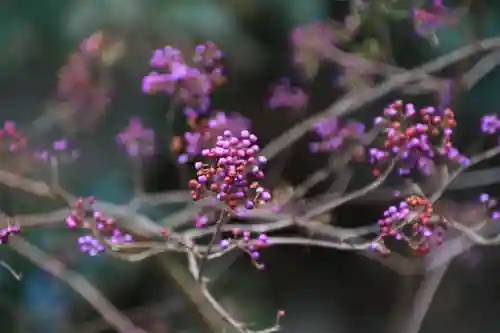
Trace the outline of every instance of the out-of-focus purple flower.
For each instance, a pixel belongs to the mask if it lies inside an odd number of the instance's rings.
[[[451,9],[444,6],[441,1],[434,1],[432,8],[428,10],[421,8],[412,8],[412,15],[416,31],[419,35],[425,37],[429,35],[429,33],[444,27],[457,24],[466,9],[462,8]]]
[[[120,245],[132,243],[134,242],[132,235],[126,233],[122,233],[119,229],[114,229],[110,238],[110,242],[116,245]]]
[[[321,140],[317,142],[310,143],[310,150],[313,152],[327,152],[339,149],[344,143],[346,139],[358,139],[365,131],[365,126],[361,123],[353,121],[349,121],[341,126],[339,124],[337,117],[328,117],[315,125],[315,131]]]
[[[53,142],[52,146],[55,151],[63,151],[67,149],[68,148],[68,144],[67,140],[63,139],[60,139]]]
[[[154,94],[160,92],[164,92],[168,94],[173,94],[176,87],[176,82],[174,78],[168,74],[161,74],[156,72],[152,72],[143,78],[143,82],[142,89],[145,93],[150,94]]]
[[[340,35],[335,32],[332,26],[325,22],[314,22],[302,26],[296,27],[291,34],[291,42],[295,49],[300,52],[306,52],[317,55],[320,60],[323,58],[328,56],[331,45],[339,41]]]
[[[484,133],[489,134],[493,134],[497,133],[500,129],[500,119],[497,115],[494,114],[490,115],[486,115],[482,117],[481,122],[481,131]]]
[[[159,69],[169,69],[173,63],[184,63],[183,57],[181,51],[177,49],[170,46],[167,46],[162,49],[155,50],[150,61],[151,67]]]
[[[322,138],[325,138],[334,135],[338,132],[338,118],[336,117],[329,117],[320,122],[316,123],[315,127],[316,134]]]
[[[140,119],[136,118],[132,118],[129,122],[128,126],[121,131],[117,136],[117,140],[118,144],[124,147],[128,155],[133,157],[138,156],[150,156],[154,154],[154,140],[155,138],[153,130],[148,128],[144,128]]]
[[[17,153],[27,148],[27,139],[26,135],[18,131],[17,128],[16,123],[13,121],[8,120],[7,122],[6,120],[2,129],[0,129],[0,143],[2,147],[2,150],[7,151],[11,153]]]
[[[270,109],[284,108],[288,108],[294,110],[304,110],[308,102],[308,97],[306,93],[301,88],[297,87],[291,85],[290,80],[286,79],[281,79],[278,83],[272,86],[271,91],[271,96],[268,102]]]
[[[224,78],[222,72],[222,67],[220,61],[222,54],[213,43],[208,42],[197,47],[195,51],[194,62],[194,66],[190,66],[185,62],[181,51],[169,46],[154,52],[151,61],[151,66],[158,69],[144,77],[142,87],[144,92],[148,94],[165,93],[172,96],[182,103],[188,110],[203,114],[207,112],[210,104],[210,100],[209,96],[215,88],[224,82]]]
[[[195,49],[195,54],[193,58],[196,63],[201,65],[204,68],[212,68],[216,67],[222,59],[223,55],[222,51],[218,49],[218,48],[214,43],[210,42],[205,42],[207,43],[197,45]]]
[[[81,252],[86,253],[90,256],[95,256],[105,251],[105,249],[104,245],[99,242],[100,241],[96,239],[91,235],[87,235],[79,237],[78,241],[80,249]]]

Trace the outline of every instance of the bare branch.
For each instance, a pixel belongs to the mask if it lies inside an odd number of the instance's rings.
[[[389,79],[374,87],[361,90],[352,95],[348,95],[336,102],[326,110],[298,124],[287,131],[267,145],[262,151],[263,155],[270,159],[295,142],[313,128],[316,123],[328,117],[335,116],[339,117],[345,115],[350,112],[385,95],[401,86],[444,68],[469,57],[480,51],[485,51],[500,47],[500,37],[483,40],[477,43],[470,44],[443,56],[437,58],[413,70],[400,74],[393,75]]]
[[[1,266],[7,270],[16,280],[21,281],[22,277],[22,273],[19,273],[15,271],[12,267],[5,262],[4,261],[0,261],[0,266]]]
[[[496,67],[500,64],[500,51],[493,51],[485,56],[478,62],[466,73],[462,79],[464,86],[468,89],[470,89],[486,76]]]
[[[115,328],[118,332],[125,333],[146,333],[145,331],[137,327],[127,318],[120,313],[99,291],[82,276],[75,272],[68,269],[62,263],[21,238],[16,236],[9,243],[10,247],[16,252],[44,270],[66,283],[76,292],[86,299],[111,327]]]
[[[404,320],[403,329],[398,332],[403,333],[419,333],[423,321],[441,281],[449,267],[450,262],[425,275],[424,280],[421,284],[416,296],[410,309],[407,315],[409,320]]]

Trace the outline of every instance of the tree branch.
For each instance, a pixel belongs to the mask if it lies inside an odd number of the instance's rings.
[[[124,333],[146,333],[145,331],[137,327],[126,317],[119,312],[99,291],[82,276],[75,272],[68,269],[62,263],[23,239],[19,237],[15,237],[9,241],[10,247],[16,252],[55,277],[68,284],[73,290],[79,294],[92,305],[95,310],[99,313],[108,324],[119,332]]]

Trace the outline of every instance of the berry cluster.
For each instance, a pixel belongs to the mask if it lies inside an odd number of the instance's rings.
[[[257,143],[258,138],[247,130],[240,131],[239,135],[235,135],[227,129],[222,135],[216,138],[215,147],[202,150],[202,156],[216,160],[210,164],[199,161],[194,164],[197,171],[197,178],[190,181],[189,185],[194,200],[198,200],[209,192],[215,194],[218,200],[227,204],[229,210],[234,210],[238,207],[242,206],[247,209],[252,209],[258,205],[271,201],[271,194],[260,185],[260,181],[265,177],[261,168],[266,162],[265,156],[257,156],[260,149]]]
[[[364,157],[365,151],[363,146],[360,141],[361,137],[365,132],[365,126],[361,123],[354,121],[349,121],[344,124],[339,124],[339,121],[337,117],[330,117],[323,120],[315,125],[315,131],[318,137],[320,137],[320,141],[310,143],[309,147],[312,152],[328,152],[337,151],[344,148],[351,149],[354,153],[354,158],[361,161]]]
[[[20,233],[20,226],[18,225],[10,225],[5,228],[1,229],[0,230],[0,244],[7,244],[11,235],[18,234]]]
[[[95,199],[91,197],[78,199],[70,214],[66,219],[67,226],[71,229],[82,228],[96,229],[100,236],[105,238],[109,242],[116,245],[128,243],[132,243],[134,241],[132,236],[126,233],[124,233],[117,227],[115,219],[107,217],[101,212],[94,209]],[[80,237],[78,241],[81,251],[90,255],[93,256],[105,251],[105,247],[103,243],[92,235],[85,235]]]
[[[398,205],[389,207],[384,213],[384,217],[378,221],[380,229],[380,244],[375,243],[371,246],[375,249],[381,244],[384,244],[384,239],[388,237],[394,237],[398,240],[405,240],[413,250],[415,256],[420,256],[429,252],[432,240],[439,245],[443,243],[443,234],[447,227],[443,220],[436,221],[432,219],[433,211],[433,207],[427,198],[416,196],[410,196]],[[411,220],[407,221],[411,213],[418,212],[417,216]]]
[[[228,129],[234,132],[241,132],[242,130],[250,128],[250,121],[246,118],[237,113],[233,113],[229,115],[223,112],[217,112],[213,117],[209,118],[199,117],[197,114],[188,116],[188,124],[193,131],[185,132],[183,139],[180,137],[174,137],[171,148],[173,152],[180,153],[177,160],[181,164],[186,163],[194,157],[200,155],[202,150],[214,146],[217,137],[223,135],[224,130]]]
[[[224,77],[222,71],[222,53],[212,41],[196,46],[194,55],[192,58],[193,66],[190,66],[185,60],[180,50],[169,46],[155,51],[151,60],[151,66],[157,69],[164,71],[164,73],[152,72],[143,79],[143,91],[149,94],[163,92],[174,97],[185,105],[187,114],[193,111],[199,114],[204,114],[208,111],[210,104],[210,95],[215,88],[224,82]]]
[[[369,150],[369,162],[376,166],[373,171],[375,176],[380,175],[379,164],[384,164],[398,155],[402,160],[398,169],[399,175],[408,175],[414,166],[423,174],[428,174],[435,163],[444,163],[451,161],[464,165],[469,165],[469,159],[459,153],[457,149],[453,147],[452,138],[453,129],[456,125],[454,114],[450,108],[440,112],[432,107],[422,108],[418,113],[412,104],[404,105],[402,101],[396,101],[384,110],[383,117],[376,118],[376,123],[385,124],[383,149],[373,148]]]
[[[260,262],[260,250],[268,245],[269,241],[267,234],[262,233],[255,237],[248,231],[242,231],[235,227],[232,231],[232,237],[227,238],[220,241],[220,249],[226,249],[234,245],[235,245],[241,248],[247,253],[248,253],[253,263],[257,268],[261,269],[265,268],[264,264]]]
[[[154,131],[148,128],[144,128],[139,118],[132,118],[129,122],[128,126],[123,129],[116,137],[118,144],[124,147],[128,155],[132,157],[141,156],[150,156],[154,154],[154,142],[155,138]]]

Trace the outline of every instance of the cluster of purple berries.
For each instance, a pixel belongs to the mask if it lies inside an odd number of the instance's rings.
[[[391,252],[384,246],[384,240],[388,237],[393,237],[398,240],[406,241],[412,250],[414,255],[418,256],[426,254],[430,251],[431,245],[434,240],[439,246],[443,241],[443,235],[447,228],[444,220],[436,221],[432,219],[433,211],[433,205],[427,198],[418,196],[410,196],[398,205],[389,207],[384,213],[384,216],[378,222],[380,229],[380,234],[381,240],[377,243],[372,244],[372,249],[378,249],[382,248],[382,253],[387,255]],[[410,213],[418,212],[417,216],[406,225]]]
[[[18,234],[20,233],[20,226],[18,225],[10,225],[0,230],[0,244],[7,244],[11,235]]]
[[[261,258],[260,249],[261,249],[269,245],[269,239],[267,235],[261,232],[257,237],[253,237],[252,233],[248,231],[242,231],[235,227],[232,231],[232,237],[224,239],[220,241],[220,249],[226,249],[233,245],[240,247],[246,251],[249,255],[252,261],[257,268],[261,269],[265,268],[264,264],[260,262],[260,256]]]
[[[67,226],[71,229],[82,228],[91,228],[95,227],[101,236],[111,243],[117,245],[135,242],[133,238],[130,234],[124,233],[118,228],[113,218],[106,217],[103,213],[94,209],[95,199],[91,197],[89,198],[82,198],[78,199],[73,208],[71,213],[66,219]],[[81,251],[90,255],[93,256],[105,251],[105,246],[97,239],[92,235],[85,235],[80,237],[78,241]]]
[[[241,131],[238,136],[227,129],[222,135],[216,138],[215,147],[202,150],[202,156],[215,161],[208,164],[200,161],[196,162],[197,178],[190,181],[189,185],[194,200],[198,200],[206,194],[211,193],[215,194],[218,200],[227,204],[228,208],[233,210],[241,206],[247,209],[252,209],[271,200],[271,194],[260,185],[260,181],[264,179],[264,173],[261,168],[267,161],[265,157],[257,155],[261,148],[257,145],[258,137],[246,130]]]
[[[453,161],[465,166],[469,164],[470,160],[464,156],[453,146],[452,139],[453,129],[456,125],[454,114],[451,109],[447,109],[440,113],[433,107],[422,108],[418,113],[412,104],[404,105],[402,101],[396,101],[384,110],[383,117],[376,118],[376,123],[385,124],[383,148],[373,148],[369,150],[369,160],[375,167],[372,173],[376,176],[380,175],[379,164],[385,164],[394,157],[398,156],[403,160],[398,169],[399,175],[407,175],[415,167],[424,174],[431,172],[434,163],[443,163],[447,161]],[[416,118],[420,116],[420,121]]]
[[[159,70],[165,71],[163,73],[153,72],[146,76],[143,81],[143,91],[149,94],[162,92],[172,96],[184,104],[186,114],[189,115],[194,112],[198,114],[204,114],[208,112],[210,104],[210,95],[215,88],[223,83],[225,79],[222,72],[222,53],[212,41],[196,46],[193,58],[194,66],[190,66],[185,60],[180,50],[169,46],[155,51],[151,60],[151,66]]]

